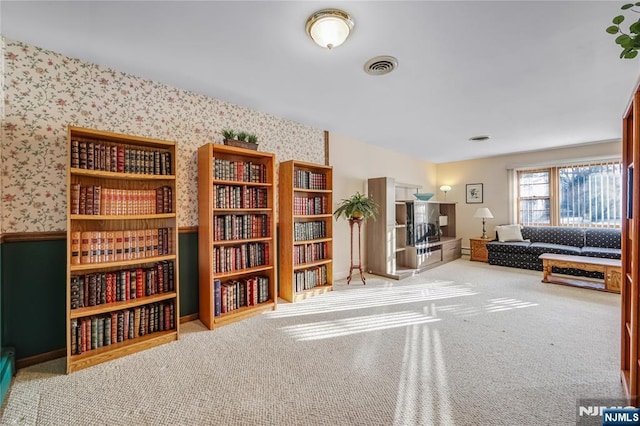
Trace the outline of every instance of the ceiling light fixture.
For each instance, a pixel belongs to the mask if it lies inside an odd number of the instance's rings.
[[[324,47],[330,50],[335,47],[340,46],[348,37],[354,26],[354,20],[345,12],[338,9],[324,9],[316,12],[309,17],[306,23],[306,32],[319,46]]]

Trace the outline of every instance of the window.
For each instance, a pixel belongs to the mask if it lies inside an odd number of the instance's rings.
[[[619,161],[578,165],[562,166],[531,170],[522,170],[518,172],[518,189],[517,208],[519,223],[526,225],[550,225],[592,227],[621,227],[622,165]]]

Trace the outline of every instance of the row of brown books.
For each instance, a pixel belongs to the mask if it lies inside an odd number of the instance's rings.
[[[321,265],[321,266],[301,271],[296,271],[294,274],[294,279],[296,292],[301,292],[305,290],[311,289],[317,286],[326,285],[328,281],[327,280],[327,269],[326,265]]]
[[[325,259],[329,256],[328,243],[326,242],[321,242],[319,243],[315,243],[300,245],[295,245],[293,250],[294,260],[294,264],[297,265],[316,261]]]
[[[115,231],[77,231],[71,232],[71,265],[122,261],[167,255],[173,253],[173,233],[171,228],[161,228],[157,229],[150,229]]]
[[[106,346],[157,332],[175,330],[175,307],[173,301],[164,301],[130,309],[122,310],[101,315],[71,320],[71,354],[76,355]]]
[[[270,235],[270,223],[269,216],[265,214],[247,214],[243,215],[218,215],[214,216],[214,240],[218,241],[229,240],[234,240],[267,237]]]
[[[312,221],[308,222],[294,222],[294,241],[304,241],[322,238],[326,238],[326,223],[323,221]]]
[[[244,208],[268,208],[268,192],[266,188],[258,187],[252,187],[232,185],[214,185],[214,193],[215,207],[220,209],[229,208],[237,209]]]
[[[222,246],[214,247],[214,260],[213,258],[214,273],[222,273],[236,271],[244,269],[256,267],[268,264],[269,260],[269,243],[256,242],[254,243],[248,243],[235,246]]]
[[[155,175],[171,175],[171,152],[159,150],[135,148],[124,145],[118,145],[96,140],[71,140],[71,167],[83,169],[113,172]]]
[[[294,215],[311,215],[326,214],[328,211],[328,198],[323,196],[308,197],[304,197],[294,196],[294,200],[293,211]]]
[[[213,169],[214,175],[214,179],[219,180],[227,180],[247,182],[267,182],[267,170],[265,164],[240,161],[234,161],[217,158],[214,158]]]
[[[327,179],[326,174],[313,172],[304,170],[296,169],[294,172],[294,188],[309,189],[322,190],[327,189]]]
[[[268,277],[260,276],[254,276],[235,280],[231,280],[223,283],[218,279],[214,279],[214,315],[219,316],[223,314],[231,312],[244,306],[254,306],[269,300],[269,281]]]
[[[174,266],[173,261],[156,262],[152,267],[121,270],[113,272],[102,272],[75,276],[71,276],[71,309],[93,306],[140,298],[157,294],[175,291]]]
[[[163,186],[155,189],[145,190],[133,190],[109,188],[104,188],[100,186],[82,185],[74,182],[71,186],[71,214],[90,215],[143,215],[169,213],[173,211],[172,189],[168,186]]]

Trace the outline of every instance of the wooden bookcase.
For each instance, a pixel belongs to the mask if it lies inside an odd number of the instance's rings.
[[[264,311],[276,309],[277,300],[276,291],[277,269],[275,263],[276,256],[275,229],[275,154],[210,143],[198,148],[198,202],[199,221],[198,236],[199,258],[199,317],[202,323],[209,328],[233,322]]]
[[[279,296],[285,300],[293,302],[331,291],[333,283],[332,208],[332,167],[291,160],[279,164],[279,261]]]
[[[640,366],[638,333],[640,328],[640,313],[639,292],[640,272],[638,261],[640,254],[640,198],[638,189],[640,188],[640,118],[636,118],[634,114],[640,114],[640,90],[637,86],[623,118],[623,142],[622,146],[623,178],[622,225],[622,239],[621,244],[622,254],[621,313],[621,376],[626,392],[631,404],[635,406],[640,402],[639,396]]]
[[[178,245],[176,202],[176,143],[68,126],[67,193],[67,283],[66,287],[67,373],[178,339],[179,318]]]

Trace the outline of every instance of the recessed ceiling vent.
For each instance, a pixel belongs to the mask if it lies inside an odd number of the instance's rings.
[[[482,135],[480,136],[474,136],[469,138],[470,141],[485,141],[491,138],[487,135]]]
[[[397,68],[398,62],[396,58],[391,56],[378,56],[371,59],[364,64],[364,70],[367,74],[374,75],[382,75],[387,74],[391,72]]]

